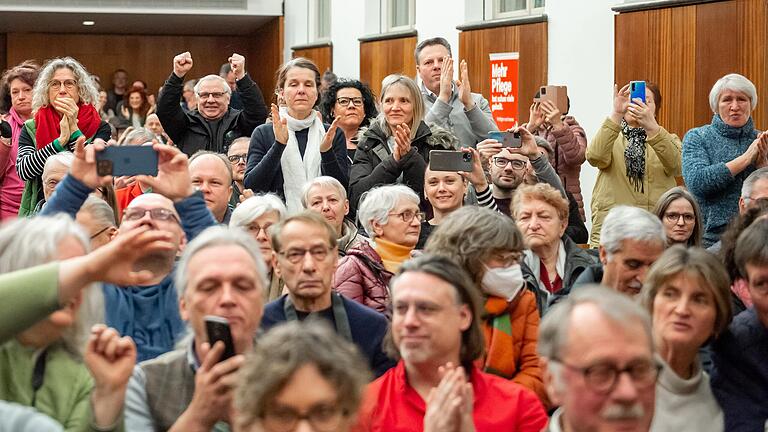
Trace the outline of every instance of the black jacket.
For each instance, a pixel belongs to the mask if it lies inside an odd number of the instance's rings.
[[[394,159],[387,143],[387,134],[382,130],[377,122],[372,123],[371,127],[361,132],[350,175],[350,214],[354,214],[358,206],[358,201],[363,193],[377,186],[398,183],[398,178],[402,175],[402,183],[412,188],[421,199],[423,195],[424,174],[429,160],[429,151],[437,149],[447,149],[431,140],[432,130],[423,120],[419,125],[415,136],[411,144],[411,151],[398,161]]]
[[[208,150],[220,153],[226,153],[230,143],[236,138],[243,136],[249,136],[257,126],[264,123],[267,117],[267,109],[261,92],[258,86],[247,74],[235,84],[245,107],[242,111],[230,107],[221,119],[212,121],[205,119],[196,109],[185,113],[179,104],[183,89],[183,79],[171,73],[164,85],[157,103],[157,115],[165,131],[177,147],[189,156],[200,150]],[[217,122],[221,122],[217,132],[212,131],[211,124]]]

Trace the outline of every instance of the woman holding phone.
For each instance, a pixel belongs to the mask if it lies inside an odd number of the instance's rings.
[[[676,185],[675,177],[681,175],[681,141],[675,134],[671,134],[658,124],[656,118],[662,102],[660,89],[652,82],[632,82],[620,88],[614,84],[614,101],[612,111],[588,146],[586,153],[586,160],[599,171],[591,202],[592,218],[592,231],[590,241],[593,248],[598,246],[602,222],[610,209],[617,205],[629,205],[652,211],[662,194]],[[633,85],[637,97],[630,97]],[[644,93],[638,91],[642,86],[646,87]]]

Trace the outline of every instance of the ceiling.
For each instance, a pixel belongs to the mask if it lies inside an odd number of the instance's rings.
[[[168,13],[98,13],[74,12],[0,11],[0,33],[24,32],[31,33],[128,34],[206,35],[245,35],[250,34],[274,17],[274,15],[247,15],[242,13],[227,15]],[[85,26],[81,23],[87,20],[96,22],[94,26]]]

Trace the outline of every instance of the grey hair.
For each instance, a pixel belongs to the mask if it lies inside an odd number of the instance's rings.
[[[71,168],[73,162],[75,158],[74,154],[68,151],[64,151],[50,156],[46,159],[41,177],[42,179],[46,179],[49,174],[51,169],[57,164],[61,165],[67,168],[67,169]]]
[[[230,143],[227,154],[231,150],[234,145],[241,142],[246,142],[248,145],[246,149],[247,151],[250,145],[250,137],[248,136],[243,136],[235,139]]]
[[[739,74],[732,73],[724,76],[717,81],[713,86],[709,95],[709,102],[713,113],[718,113],[718,108],[720,96],[723,91],[728,90],[741,92],[747,95],[751,101],[751,111],[756,108],[758,100],[757,91],[755,85],[747,78]]]
[[[749,200],[755,185],[758,181],[763,180],[768,180],[768,167],[764,167],[756,170],[751,173],[744,181],[742,185],[741,193],[741,197],[745,200]]]
[[[347,192],[343,185],[335,178],[328,176],[318,176],[303,185],[301,197],[301,203],[304,209],[308,209],[309,194],[312,188],[316,186],[334,188],[339,194],[341,199],[343,200],[347,199]]]
[[[40,108],[49,104],[48,87],[50,81],[57,70],[63,68],[67,68],[72,71],[77,83],[80,102],[88,104],[95,104],[99,99],[99,93],[98,88],[91,75],[78,61],[71,57],[50,59],[42,68],[33,89],[32,104],[32,109],[34,113]]]
[[[187,245],[178,263],[174,277],[174,283],[179,299],[183,298],[187,292],[189,265],[192,258],[198,253],[208,248],[219,246],[238,246],[245,250],[252,259],[259,278],[262,290],[267,289],[269,282],[267,277],[268,273],[258,245],[254,239],[240,228],[221,226],[213,226],[206,229]]]
[[[114,210],[112,208],[106,201],[90,194],[88,197],[80,208],[79,212],[84,212],[90,214],[93,220],[104,226],[116,227]]]
[[[623,241],[627,239],[646,242],[658,242],[666,246],[667,240],[665,231],[660,219],[650,212],[640,208],[622,205],[614,207],[610,210],[604,220],[600,234],[600,244],[605,250],[609,257],[620,250]]]
[[[128,134],[123,142],[123,145],[141,145],[148,142],[152,142],[156,137],[154,133],[145,128],[141,127],[133,130]]]
[[[200,88],[204,82],[209,81],[215,81],[219,82],[222,86],[222,88],[227,95],[231,94],[231,90],[226,80],[220,76],[211,74],[201,78],[195,83],[194,88],[194,92],[196,96],[200,96],[199,95]]]
[[[551,307],[540,323],[537,350],[540,356],[551,360],[562,359],[564,350],[566,349],[569,329],[580,324],[572,321],[572,313],[578,305],[590,303],[597,307],[606,318],[623,327],[627,328],[634,324],[640,323],[647,336],[651,354],[655,351],[652,333],[651,320],[647,311],[628,296],[602,286],[594,285],[589,285],[574,291],[558,303]]]
[[[59,246],[66,239],[71,237],[81,244],[86,254],[90,251],[89,239],[81,227],[65,214],[59,214],[50,217],[40,216],[29,219],[18,219],[3,225],[0,229],[0,274],[24,269],[58,260]],[[60,342],[65,350],[77,359],[81,359],[89,336],[91,327],[95,324],[103,322],[104,304],[103,294],[99,284],[92,284],[82,291],[82,300],[73,325],[64,330]]]
[[[192,79],[185,82],[184,81],[183,88],[185,90],[191,90],[195,92],[196,94],[196,90],[195,87],[198,81],[197,79]]]
[[[229,226],[245,228],[256,219],[269,212],[277,212],[279,220],[283,220],[287,215],[287,210],[285,205],[281,199],[276,195],[271,193],[265,193],[265,194],[253,196],[248,198],[238,205],[232,213]]]
[[[404,185],[398,184],[396,185],[386,185],[373,188],[366,192],[361,197],[358,212],[358,218],[361,224],[371,239],[375,240],[376,235],[374,231],[372,221],[374,220],[383,225],[388,222],[389,213],[396,207],[400,199],[404,199],[419,205],[420,201],[419,197],[412,189]]]
[[[396,85],[403,86],[408,92],[410,101],[413,107],[412,116],[413,117],[409,126],[411,130],[411,138],[415,137],[419,126],[424,119],[426,109],[420,89],[414,80],[407,76],[398,74],[391,74],[383,79],[380,96],[380,103],[383,103],[387,92],[391,87]],[[374,120],[387,137],[391,136],[391,131],[386,119],[383,109]]]
[[[337,404],[353,422],[363,394],[365,386],[372,377],[367,363],[356,346],[336,334],[324,319],[310,318],[304,322],[290,321],[274,328],[261,336],[238,373],[239,378],[235,393],[235,404],[238,414],[237,425],[244,430],[264,415],[266,410],[299,369],[305,366],[314,366],[321,377],[332,385],[337,393]]]

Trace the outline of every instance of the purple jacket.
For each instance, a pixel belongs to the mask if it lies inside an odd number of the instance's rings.
[[[346,255],[339,261],[334,278],[334,289],[339,293],[347,298],[371,308],[383,314],[390,320],[391,316],[388,284],[393,274],[385,269],[381,258],[369,243],[365,242],[356,247],[348,250]]]

